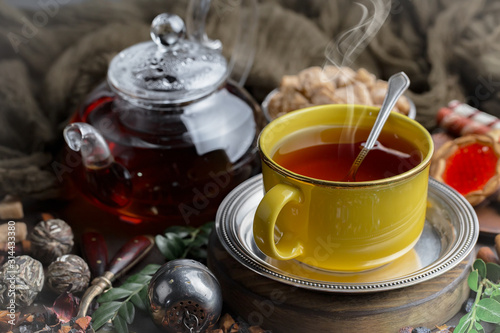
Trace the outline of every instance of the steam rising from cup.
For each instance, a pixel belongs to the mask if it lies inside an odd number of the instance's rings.
[[[342,33],[334,40],[327,45],[325,49],[325,55],[326,59],[323,71],[327,80],[332,81],[339,75],[345,76],[346,80],[349,76],[343,71],[343,67],[349,67],[364,50],[378,32],[386,20],[390,12],[391,4],[391,0],[368,0],[363,3],[359,2],[354,3],[360,10],[360,18],[357,25]],[[355,96],[354,85],[346,85],[346,98],[347,104],[354,104]],[[334,65],[339,71],[325,71],[325,65]],[[357,127],[350,118],[350,123]],[[343,137],[347,135],[343,133]]]
[[[366,47],[378,32],[390,13],[391,2],[386,0],[369,0],[367,5],[357,2],[353,3],[361,9],[361,17],[357,25],[339,35],[339,37],[328,44],[325,50],[326,64],[330,64],[339,68],[343,66],[350,66]],[[329,77],[330,81],[334,77]]]

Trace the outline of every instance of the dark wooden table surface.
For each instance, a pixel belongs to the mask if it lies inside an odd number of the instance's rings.
[[[154,235],[160,233],[167,227],[168,223],[162,225],[156,224],[134,225],[125,223],[119,220],[113,215],[100,211],[78,196],[71,200],[65,201],[49,201],[43,202],[31,201],[24,203],[25,221],[28,225],[28,232],[40,219],[40,213],[47,212],[63,219],[72,226],[75,236],[75,245],[73,253],[80,254],[81,244],[80,236],[85,230],[97,230],[104,235],[107,243],[110,258],[128,239],[136,235],[143,234]],[[481,233],[476,249],[480,246],[493,246],[493,237],[500,232],[500,216],[497,212],[500,205],[495,204],[486,207],[482,210],[478,211],[480,218],[487,219],[488,223],[487,231]],[[147,314],[137,311],[136,319],[131,329],[136,332],[160,332],[149,319]],[[165,260],[156,247],[155,247],[145,259],[130,271],[128,275],[133,274],[149,263],[164,264]],[[36,302],[50,305],[57,295],[45,288],[39,296]],[[461,311],[451,320],[446,323],[454,326],[465,312]],[[126,277],[116,280],[115,285],[119,285]],[[406,326],[405,318],[401,318],[401,327]],[[226,307],[225,311],[232,311]],[[445,324],[437,322],[436,325]]]

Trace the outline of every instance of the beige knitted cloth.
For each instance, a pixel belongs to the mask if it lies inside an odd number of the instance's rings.
[[[108,62],[117,52],[137,42],[149,39],[149,24],[158,13],[169,12],[184,16],[188,1],[142,0],[127,0],[117,1],[89,0],[82,3],[63,5],[67,0],[34,1],[32,8],[17,8],[0,1],[0,195],[9,194],[46,198],[59,196],[60,183],[54,175],[53,162],[63,144],[61,130],[84,96],[105,77]],[[438,109],[452,99],[459,99],[490,113],[500,115],[500,94],[500,2],[492,0],[393,0],[389,16],[368,46],[350,66],[364,67],[384,79],[398,71],[406,71],[412,82],[409,94],[417,106],[417,120],[430,129],[435,125],[435,116]],[[325,47],[343,33],[358,24],[359,7],[349,0],[261,0],[258,5],[259,17],[255,61],[246,84],[247,89],[260,101],[270,90],[277,87],[283,74],[295,74],[306,67],[325,64]],[[207,26],[209,37],[223,40],[225,55],[230,54],[237,16],[230,14],[236,0],[213,0],[211,13]]]

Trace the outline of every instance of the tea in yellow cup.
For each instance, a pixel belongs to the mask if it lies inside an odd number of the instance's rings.
[[[403,115],[392,112],[383,129],[375,148],[370,151],[358,170],[355,181],[346,181],[346,175],[375,121],[379,108],[363,106],[343,105],[325,105],[294,111],[272,121],[261,132],[259,139],[265,195],[256,210],[253,227],[254,238],[257,245],[266,256],[282,260],[296,259],[306,264],[322,269],[340,272],[357,272],[378,267],[388,263],[408,252],[416,243],[424,227],[426,210],[429,166],[433,150],[433,143],[429,132],[417,122]]]

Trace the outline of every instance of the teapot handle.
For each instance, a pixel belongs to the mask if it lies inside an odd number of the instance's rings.
[[[228,65],[228,74],[230,78],[241,86],[243,86],[248,76],[252,66],[255,54],[255,44],[258,20],[257,4],[256,0],[241,0],[237,1],[241,8],[241,13],[240,22],[236,36],[236,42],[233,48],[232,55]],[[205,29],[205,24],[210,5],[211,0],[190,0],[187,11],[186,28],[189,37],[195,41],[209,48],[220,50],[222,49],[222,43],[218,40],[211,40],[207,37]]]

